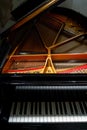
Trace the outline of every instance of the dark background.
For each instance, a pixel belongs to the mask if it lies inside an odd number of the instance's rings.
[[[11,11],[12,11],[16,8],[21,4],[27,0],[0,0],[0,33],[7,29],[8,28],[12,25],[14,24],[14,20],[12,18]],[[80,13],[86,16],[87,16],[87,0],[67,0],[62,4],[60,6],[68,8],[75,10]]]

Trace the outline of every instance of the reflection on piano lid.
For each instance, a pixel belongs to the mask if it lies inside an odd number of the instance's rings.
[[[13,102],[12,105],[11,111],[9,119],[10,124],[11,123],[52,123],[56,122],[54,123],[58,123],[62,122],[60,123],[66,122],[70,123],[71,122],[87,122],[87,102],[83,101],[79,102],[75,101],[77,102]]]
[[[31,13],[43,5],[50,1],[51,0],[28,0],[24,2],[14,10],[11,12],[11,13],[16,20],[20,19],[21,18],[25,15],[27,14],[27,15]]]
[[[12,18],[9,22],[8,20],[8,26],[5,26],[5,28],[2,28],[0,31],[0,35],[4,35],[5,33],[9,33],[9,29],[11,31],[13,31],[18,28],[22,26],[24,24],[28,22],[32,19],[39,15],[39,14],[43,12],[52,6],[56,4],[59,4],[63,2],[64,1],[66,0],[28,0],[24,2],[22,3],[24,4],[22,4],[10,13],[13,15],[13,21]]]

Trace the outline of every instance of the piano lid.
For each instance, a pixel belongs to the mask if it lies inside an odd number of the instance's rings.
[[[10,25],[8,24],[9,26],[2,29],[0,33],[2,34],[8,31],[8,30],[13,31],[20,27],[32,19],[37,16],[41,13],[48,9],[49,8],[55,5],[56,3],[57,5],[63,2],[64,1],[66,0],[39,0],[41,1],[37,0],[30,0],[28,1],[27,2],[22,4],[21,7],[19,7],[12,11],[11,13],[16,20],[12,21]],[[26,5],[26,4],[28,4],[27,8]]]

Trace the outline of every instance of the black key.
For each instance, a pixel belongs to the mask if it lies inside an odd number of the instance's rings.
[[[24,113],[25,116],[27,112],[27,102],[25,102]]]
[[[37,115],[37,102],[35,102],[35,115]]]
[[[84,101],[83,103],[84,107],[86,113],[87,115],[87,105]]]
[[[63,111],[61,102],[59,102],[60,111],[60,115],[61,113],[63,116]]]
[[[75,114],[79,115],[78,114],[78,112],[75,102],[73,102],[74,110],[75,110]]]
[[[19,114],[22,115],[23,106],[23,102],[21,102],[20,107],[20,109]]]
[[[50,111],[49,109],[51,116],[52,114],[52,105],[50,101],[49,103],[49,107]]]
[[[82,114],[85,114],[84,109],[80,101],[79,104]]]
[[[46,101],[45,104],[45,114],[48,115],[48,106],[46,105],[48,105]]]
[[[69,102],[70,109],[72,116],[74,114],[73,109],[71,102]]]
[[[56,114],[58,115],[59,114],[58,110],[58,106],[57,102],[55,102]]]
[[[31,107],[31,103],[29,102],[27,102],[27,112],[26,113],[28,117],[30,114]]]
[[[67,116],[67,111],[66,106],[64,101],[63,104],[64,108],[64,112]]]
[[[41,116],[41,102],[39,102],[39,113]]]
[[[30,114],[33,115],[33,102],[31,102],[31,109]]]
[[[14,105],[13,114],[14,116],[16,113],[17,105],[17,101]]]

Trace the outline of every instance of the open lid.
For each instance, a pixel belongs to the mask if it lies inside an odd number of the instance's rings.
[[[19,7],[15,9],[15,10],[11,12],[13,16],[14,16],[16,20],[11,23],[10,27],[6,28],[1,31],[1,34],[4,34],[2,33],[9,31],[7,30],[12,31],[13,31],[20,27],[26,23],[30,20],[32,19],[44,11],[56,4],[58,5],[59,4],[64,1],[66,0],[28,0],[27,3],[27,7],[25,3],[23,3],[22,8]]]

